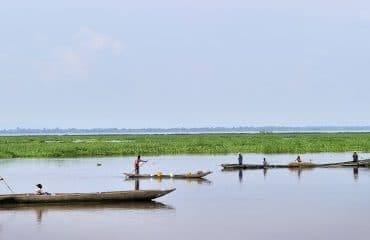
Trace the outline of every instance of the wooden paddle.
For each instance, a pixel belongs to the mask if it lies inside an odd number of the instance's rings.
[[[15,193],[14,192],[7,183],[3,177],[0,177],[0,181],[3,181],[4,183],[10,191],[11,193]]]

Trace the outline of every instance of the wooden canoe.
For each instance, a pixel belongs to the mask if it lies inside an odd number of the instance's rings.
[[[58,193],[50,195],[38,195],[30,193],[31,194],[16,194],[0,195],[0,205],[19,204],[57,204],[80,203],[90,203],[123,202],[133,202],[150,201],[153,199],[158,198],[167,194],[175,190],[176,189],[170,189],[168,190],[146,190],[124,191],[103,192],[87,193]]]
[[[296,162],[292,162],[288,164],[269,164],[265,165],[261,164],[240,164],[242,165],[236,164],[221,164],[224,170],[228,170],[249,169],[259,169],[280,168],[310,168],[323,167],[327,168],[334,167],[369,167],[370,165],[370,159],[366,159],[368,160],[361,160],[357,162],[349,161],[344,162],[328,163],[324,163],[320,164],[309,162],[302,162],[300,163]]]
[[[125,174],[127,178],[131,178],[135,179],[140,178],[149,178],[168,179],[199,179],[204,177],[212,173],[211,171],[204,172],[200,171],[199,171],[195,173],[177,174],[168,174],[170,175],[162,174],[138,174],[140,175],[129,173],[124,173],[124,176]]]

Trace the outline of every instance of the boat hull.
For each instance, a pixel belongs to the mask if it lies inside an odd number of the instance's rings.
[[[0,195],[0,206],[4,204],[46,204],[57,204],[80,203],[87,203],[92,202],[96,203],[117,202],[129,202],[150,201],[165,195],[175,190],[176,189],[171,189],[167,190],[148,190],[126,191],[105,192],[87,193],[58,193],[50,195],[23,194],[18,194]]]
[[[213,172],[208,171],[208,172],[197,173],[191,174],[182,174],[166,175],[162,175],[152,174],[154,175],[148,174],[138,174],[140,175],[129,173],[124,173],[124,174],[127,178],[136,179],[148,178],[167,179],[199,179],[204,177],[212,173]]]
[[[223,168],[223,170],[227,170],[248,169],[260,169],[281,168],[315,168],[320,167],[325,168],[346,167],[369,167],[370,165],[370,159],[366,159],[368,160],[361,160],[357,162],[349,161],[345,162],[329,163],[317,164],[310,162],[302,162],[300,163],[296,162],[292,162],[288,164],[269,164],[265,165],[261,164],[240,164],[242,165],[236,164],[220,164]]]

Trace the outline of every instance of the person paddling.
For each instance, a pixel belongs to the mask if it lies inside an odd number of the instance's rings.
[[[139,175],[140,163],[143,162],[143,163],[148,161],[142,160],[140,155],[139,154],[137,158],[134,162],[135,174],[138,175]]]

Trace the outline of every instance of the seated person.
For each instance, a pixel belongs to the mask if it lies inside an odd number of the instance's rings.
[[[298,156],[296,160],[298,163],[301,163],[302,161],[299,155]]]
[[[42,188],[43,187],[42,184],[37,184],[36,187],[37,187],[35,193],[37,195],[52,195],[50,193],[46,192],[43,191]]]

